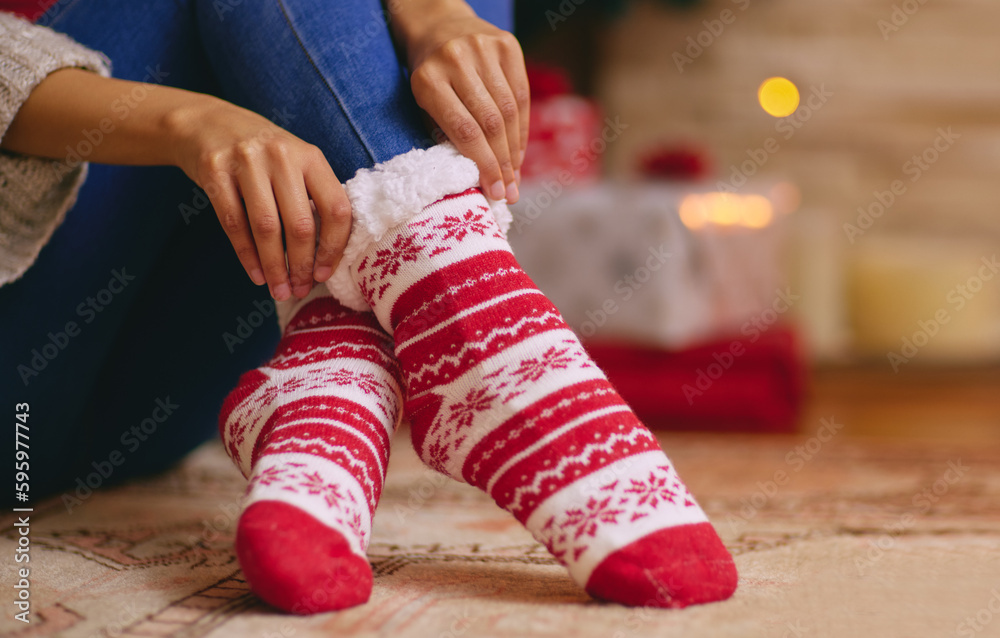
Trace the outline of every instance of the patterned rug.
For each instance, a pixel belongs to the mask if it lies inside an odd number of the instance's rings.
[[[43,503],[31,516],[31,624],[14,619],[15,550],[18,538],[15,516],[3,515],[0,551],[5,595],[0,634],[6,637],[49,636],[303,637],[336,636],[567,636],[619,638],[654,636],[1000,636],[1000,448],[933,446],[847,439],[833,422],[817,423],[811,436],[771,437],[664,434],[662,443],[736,557],[741,576],[739,591],[729,602],[680,610],[631,609],[590,599],[519,525],[474,488],[442,478],[423,467],[410,448],[407,431],[399,432],[369,554],[376,578],[371,602],[359,608],[305,618],[285,616],[259,603],[246,587],[231,547],[243,480],[215,442],[202,447],[181,466],[164,475],[95,494],[69,514],[59,498]]]

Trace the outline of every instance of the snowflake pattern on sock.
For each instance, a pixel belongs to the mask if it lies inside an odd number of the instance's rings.
[[[675,592],[665,606],[678,606],[729,595],[736,582],[731,558],[654,438],[614,390],[552,304],[519,267],[481,192],[473,188],[430,204],[411,219],[390,230],[367,248],[350,271],[382,326],[393,335],[407,393],[405,405],[416,451],[430,467],[483,489],[512,514],[567,567],[575,580],[595,592],[616,592],[615,578],[633,595],[641,597],[644,586],[628,573],[635,562],[622,551],[648,553],[652,571],[676,569],[694,575],[701,566],[719,567],[719,583],[671,577],[674,589],[690,589],[686,594]],[[656,541],[644,548],[642,541],[667,532],[694,540],[693,556],[656,557],[664,551],[684,552],[683,543],[665,551]]]

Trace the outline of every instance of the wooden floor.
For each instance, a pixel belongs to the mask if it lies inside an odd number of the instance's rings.
[[[895,373],[886,365],[818,368],[812,372],[809,395],[799,429],[804,433],[816,430],[822,417],[833,417],[844,426],[843,433],[852,435],[926,440],[977,441],[994,444],[1000,442],[1000,366],[980,367],[914,367]]]

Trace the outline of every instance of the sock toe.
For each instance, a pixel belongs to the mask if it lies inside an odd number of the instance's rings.
[[[369,562],[351,551],[348,541],[338,532],[324,525],[315,518],[295,506],[277,501],[259,501],[249,506],[240,517],[237,530],[236,552],[244,574],[252,590],[266,602],[282,610],[298,614],[308,614],[343,609],[367,602],[372,589],[373,577]]]
[[[733,560],[709,522],[669,527],[650,534],[607,556],[590,575],[586,589],[592,596],[630,606],[648,606],[670,608],[682,608],[690,605],[725,600],[733,594],[737,586],[738,576]]]

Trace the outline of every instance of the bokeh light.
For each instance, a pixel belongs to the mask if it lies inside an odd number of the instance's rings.
[[[752,229],[761,229],[770,225],[774,217],[774,205],[767,197],[755,194],[743,195],[719,192],[689,194],[684,197],[679,206],[679,215],[682,222],[688,229],[697,230],[710,225],[718,227],[730,227],[734,226]]]
[[[766,198],[760,195],[749,195],[744,198],[743,213],[743,225],[749,228],[764,228],[770,224],[773,216],[773,210],[771,202]]]
[[[758,90],[758,96],[759,102],[764,111],[773,116],[779,118],[791,115],[799,107],[800,97],[799,92],[794,83],[784,77],[773,77],[763,81]]]

